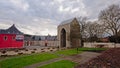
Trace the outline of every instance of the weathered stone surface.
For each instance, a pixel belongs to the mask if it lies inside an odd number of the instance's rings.
[[[80,27],[79,23],[76,18],[70,20],[63,22],[61,22],[63,23],[58,26],[58,38],[59,44],[58,42],[59,46],[60,47],[67,47],[65,48],[70,47],[76,47],[80,46]]]
[[[7,50],[6,55],[11,56],[17,55],[17,52],[12,51],[8,51]]]

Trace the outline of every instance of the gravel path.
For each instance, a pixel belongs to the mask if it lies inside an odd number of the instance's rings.
[[[69,60],[79,64],[82,64],[97,56],[101,54],[100,53],[90,52],[83,52],[83,53],[71,56],[62,57],[64,56],[60,57],[62,58],[57,58],[46,61],[38,63],[24,67],[25,68],[35,68],[49,64],[55,62],[62,60]]]
[[[82,53],[77,55],[66,57],[64,59],[72,61],[79,64],[82,64],[86,62],[95,57],[100,55],[100,53],[90,52],[84,52]]]

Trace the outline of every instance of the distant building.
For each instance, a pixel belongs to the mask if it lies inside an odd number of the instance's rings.
[[[45,41],[45,40],[49,41],[53,41],[57,40],[57,36],[53,36],[47,35],[49,36],[33,36],[32,39],[34,41]]]
[[[27,46],[40,45],[38,46],[42,45],[46,45],[44,44],[47,40],[49,46],[50,44],[50,42],[52,46],[55,42],[56,44],[57,39],[57,36],[53,36],[47,35],[49,36],[43,36],[33,35],[29,35],[25,34],[24,37],[24,45]]]
[[[15,26],[14,23],[10,28],[6,29],[0,29],[0,48],[22,48],[23,47],[23,43],[24,37],[23,33],[18,30]]]

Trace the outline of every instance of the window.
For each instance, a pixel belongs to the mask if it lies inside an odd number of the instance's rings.
[[[12,40],[15,40],[15,37],[13,35]]]
[[[7,40],[7,36],[4,36],[4,40]]]

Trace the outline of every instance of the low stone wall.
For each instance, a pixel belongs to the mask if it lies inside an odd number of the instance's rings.
[[[45,41],[25,41],[24,44],[24,46],[35,46],[33,45],[41,46],[45,46]],[[58,41],[47,41],[47,46],[56,47],[58,47]]]
[[[28,49],[22,49],[24,50],[19,49],[8,51],[10,50],[4,50],[0,51],[0,57],[5,57],[19,55],[26,54],[39,53],[44,52],[48,52],[57,51],[58,49],[59,48],[49,47],[44,47],[46,48],[42,48]]]
[[[120,49],[120,44],[116,44],[115,47],[119,47]]]
[[[84,45],[84,47],[95,48],[109,48],[120,47],[120,44],[110,43],[95,43],[97,42],[93,43],[85,42]]]

